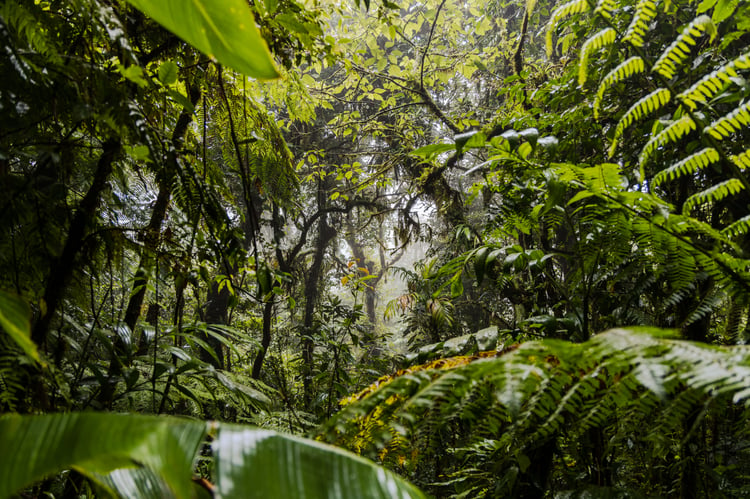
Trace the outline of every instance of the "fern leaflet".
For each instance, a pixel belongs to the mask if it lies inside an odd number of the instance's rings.
[[[713,148],[709,147],[691,155],[657,174],[653,180],[654,185],[660,185],[666,181],[677,179],[685,175],[690,174],[720,160],[720,154]]]
[[[708,133],[716,139],[721,140],[727,137],[733,133],[742,129],[742,127],[750,125],[750,100],[727,115],[712,123],[703,130]]]
[[[619,139],[627,127],[635,121],[639,120],[647,113],[651,113],[665,105],[671,100],[671,92],[664,88],[660,88],[642,98],[638,101],[627,111],[618,124],[616,128],[612,143],[609,150],[609,157],[613,156]]]
[[[636,74],[645,72],[645,65],[644,61],[641,57],[635,56],[624,61],[606,75],[599,86],[594,102],[594,116],[597,120],[599,116],[599,112],[604,93],[615,84],[624,79]]]
[[[691,49],[696,45],[698,37],[708,33],[712,41],[717,34],[716,27],[710,17],[703,14],[692,21],[680,34],[677,38],[662,54],[654,64],[652,70],[669,79],[673,78],[679,68],[689,56]]]
[[[743,170],[750,167],[750,148],[744,152],[738,155],[734,155],[730,156],[730,160],[738,167]]]
[[[553,32],[559,22],[563,19],[572,15],[582,13],[588,11],[591,7],[588,0],[572,0],[555,9],[551,16],[546,34],[546,50],[549,57],[553,52]]]
[[[594,35],[585,42],[581,49],[579,68],[579,76],[578,80],[581,87],[585,84],[587,77],[587,68],[590,55],[595,51],[600,49],[605,46],[610,45],[616,40],[616,31],[612,28],[605,28]]]
[[[636,11],[624,37],[623,41],[631,43],[634,47],[641,47],[644,43],[643,37],[648,29],[648,25],[656,15],[656,2],[653,0],[640,0],[636,7]]]
[[[698,102],[703,102],[712,98],[721,91],[725,84],[730,82],[732,77],[738,76],[737,70],[750,69],[750,52],[739,57],[702,78],[685,91],[678,95],[682,102],[691,109],[695,109]]]
[[[644,147],[639,157],[639,163],[641,167],[646,163],[657,149],[671,142],[675,142],[696,129],[696,123],[690,116],[686,115],[668,126],[663,130],[649,140]]]
[[[737,193],[744,189],[742,182],[735,178],[730,178],[694,195],[690,196],[686,201],[683,207],[683,213],[687,214],[690,210],[696,206],[712,202],[717,202],[729,196]]]
[[[595,9],[595,14],[597,14],[608,20],[612,18],[612,13],[617,7],[617,3],[613,0],[599,0]]]

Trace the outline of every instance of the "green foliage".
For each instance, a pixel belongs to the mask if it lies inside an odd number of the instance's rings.
[[[750,102],[746,102],[729,113],[708,125],[705,131],[717,140],[722,140],[729,137],[735,133],[741,131],[750,124]]]
[[[553,50],[553,33],[559,22],[566,18],[576,14],[584,13],[591,9],[591,3],[587,0],[572,0],[559,6],[552,12],[546,34],[546,50],[548,55],[552,54]]]
[[[66,469],[74,469],[113,494],[123,497],[197,497],[199,489],[191,480],[196,457],[205,438],[209,435],[212,458],[213,494],[217,497],[246,497],[249,490],[264,497],[359,497],[368,498],[423,497],[419,491],[394,475],[361,458],[323,444],[270,431],[228,424],[211,423],[177,418],[117,414],[70,413],[39,416],[6,415],[0,418],[0,443],[12,451],[0,466],[0,497],[8,497],[49,474]]]
[[[645,70],[645,64],[643,59],[638,56],[634,56],[621,63],[609,72],[602,80],[597,91],[593,106],[594,112],[594,118],[598,120],[602,100],[605,92],[617,83],[635,74],[643,73]],[[581,70],[584,77],[583,80],[585,82],[587,75],[586,68],[581,64]],[[580,72],[579,73],[579,85],[581,81]]]
[[[716,27],[708,16],[697,16],[688,26],[684,27],[682,31],[674,41],[664,51],[653,64],[652,71],[657,72],[666,79],[670,79],[674,77],[680,67],[690,55],[692,48],[696,46],[701,36],[708,34],[711,42],[717,35]]]
[[[606,473],[619,490],[640,490],[657,494],[669,491],[670,481],[684,472],[689,456],[678,456],[665,444],[676,434],[690,443],[705,421],[739,421],[747,416],[750,380],[750,353],[746,347],[719,348],[671,339],[667,333],[654,330],[622,329],[605,332],[580,345],[558,341],[528,342],[497,357],[484,358],[468,363],[437,363],[429,371],[408,371],[368,393],[365,397],[347,406],[320,432],[320,437],[382,460],[421,482],[432,481],[432,492],[445,497],[523,496],[533,489],[559,491],[573,485],[579,490],[586,482],[595,484],[597,473]],[[651,490],[644,490],[636,477],[667,457],[677,462]],[[627,445],[648,457],[646,462],[617,466],[625,456]],[[715,437],[748,440],[746,430],[723,427]],[[724,459],[749,458],[742,450],[729,450]],[[589,437],[599,431],[608,444],[599,448]],[[592,469],[585,469],[592,455],[597,456]]]
[[[692,109],[696,109],[698,103],[703,103],[715,97],[719,92],[724,90],[725,85],[730,84],[734,82],[733,78],[739,78],[738,70],[743,70],[750,69],[750,54],[744,54],[706,75],[678,96],[686,106]]]
[[[35,346],[30,337],[31,333],[30,326],[30,310],[27,304],[19,297],[0,290],[0,325],[9,337],[31,358],[39,362],[40,360],[39,354]]]
[[[249,76],[260,78],[273,78],[278,76],[267,48],[256,26],[254,17],[249,7],[240,0],[223,0],[206,2],[202,0],[191,0],[187,2],[180,0],[159,1],[153,0],[127,0],[136,7],[205,54],[234,69]]]
[[[622,117],[615,128],[615,132],[610,145],[609,152],[610,157],[614,156],[619,139],[621,138],[626,128],[635,122],[642,119],[648,113],[653,113],[666,105],[671,99],[671,93],[668,89],[660,88],[641,98],[630,107]]]
[[[657,14],[656,0],[638,0],[636,7],[629,25],[623,37],[623,42],[628,42],[635,47],[642,47],[644,44],[644,37],[648,29],[649,24]]]
[[[692,131],[696,130],[696,124],[692,117],[685,115],[671,123],[658,133],[652,136],[644,146],[638,158],[639,166],[642,168],[658,149],[665,146],[670,143],[678,142],[682,138]],[[641,173],[641,177],[645,176]],[[657,176],[662,174],[660,172]]]
[[[587,77],[587,64],[591,53],[615,42],[617,32],[612,28],[605,28],[598,33],[591,37],[583,44],[579,58],[579,73],[578,82],[581,87],[586,83]],[[635,60],[633,62],[619,69],[616,78],[620,79],[626,75],[632,74],[637,71],[634,66]],[[607,82],[610,86],[614,82],[614,76],[611,82]],[[601,90],[602,95],[605,90]]]
[[[720,161],[719,153],[713,148],[709,147],[701,150],[691,155],[666,169],[661,171],[654,177],[653,182],[656,187],[666,181],[672,181],[686,175],[694,174],[697,170],[705,168],[711,164]],[[659,139],[657,135],[654,143],[658,143]],[[669,138],[669,135],[664,136]]]
[[[639,218],[629,228],[634,238],[630,251],[631,259],[647,246],[656,258],[642,255],[635,259],[668,279],[670,290],[664,297],[668,306],[690,302],[698,315],[687,313],[678,321],[686,328],[708,328],[707,306],[720,315],[722,308],[722,292],[694,273],[697,267],[727,286],[725,299],[743,296],[747,291],[744,210],[748,181],[745,175],[744,140],[748,122],[745,80],[747,50],[735,40],[745,35],[740,22],[725,14],[737,6],[717,5],[713,17],[709,11],[716,3],[664,2],[643,0],[598,4],[594,16],[581,15],[565,25],[586,47],[599,45],[602,32],[616,31],[606,58],[586,49],[577,64],[579,81],[600,80],[593,102],[593,117],[610,130],[609,156],[617,158],[619,182],[605,176],[610,169],[593,167],[582,177],[583,170],[569,177],[564,171],[572,171],[570,166],[560,166],[561,180],[572,188],[571,201],[579,201],[585,217],[609,218],[609,212],[623,210]],[[586,117],[587,105],[558,108],[566,113],[581,112]],[[614,267],[608,279],[621,275],[622,268]],[[594,153],[591,164],[601,164],[603,160]],[[663,293],[650,286],[656,300]],[[576,77],[570,72],[564,77],[571,81]],[[558,29],[552,22],[548,34]],[[699,326],[695,319],[699,315],[704,322]]]
[[[29,413],[94,409],[146,412],[245,422],[301,433],[336,411],[335,401],[398,363],[431,362],[379,378],[325,427],[331,438],[380,460],[443,496],[679,495],[683,490],[739,496],[747,455],[747,353],[620,330],[592,338],[592,333],[628,323],[678,328],[686,338],[715,343],[741,343],[750,333],[748,130],[748,5],[729,0],[440,1],[399,8],[390,2],[371,14],[337,4],[305,4],[294,1],[132,2],[204,51],[200,54],[123,2],[25,0],[0,6],[0,71],[0,286],[21,296],[0,293],[0,396],[3,410]],[[41,445],[57,424],[71,425],[60,443],[85,453],[97,451],[92,435],[102,435],[118,470],[90,468],[92,454],[74,467],[100,486],[126,496],[190,495],[189,475],[207,424],[197,423],[191,451],[180,450],[180,433],[192,435],[192,422],[125,418],[112,425],[124,434],[147,428],[122,449],[104,421],[77,415],[43,418],[50,431],[29,431],[28,445]],[[339,459],[311,445],[221,422],[211,428],[196,469],[218,483],[217,495],[240,495],[236,488],[292,497],[298,488],[329,493],[322,463]],[[392,278],[387,317],[401,316],[404,330],[378,322],[376,285]],[[414,269],[386,272],[417,237],[429,248]],[[274,73],[266,43],[285,75],[275,82],[255,82],[219,66]],[[80,476],[66,472],[31,491],[38,494],[77,487]],[[74,464],[40,460],[42,475]],[[548,23],[547,38],[536,37],[537,26]],[[42,324],[33,344],[27,331]]]
[[[728,196],[736,194],[744,189],[744,185],[740,180],[732,178],[721,182],[714,185],[705,190],[692,195],[685,202],[683,206],[683,212],[687,213],[696,206],[710,202],[715,203],[720,201]]]

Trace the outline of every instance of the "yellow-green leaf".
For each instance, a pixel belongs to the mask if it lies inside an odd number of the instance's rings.
[[[160,82],[167,86],[174,84],[177,80],[179,67],[172,61],[165,61],[159,66],[157,75]]]
[[[257,78],[273,78],[278,76],[273,64],[269,51],[256,26],[252,11],[244,0],[127,0],[134,6],[203,53],[214,58],[219,62],[249,76]]]
[[[731,16],[734,12],[739,4],[739,0],[719,0],[716,4],[712,16],[712,21],[717,24],[725,20]]]

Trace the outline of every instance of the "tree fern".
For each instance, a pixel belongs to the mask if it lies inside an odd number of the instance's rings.
[[[701,15],[693,20],[680,34],[666,50],[662,54],[653,65],[652,71],[656,72],[668,79],[673,78],[679,68],[689,56],[693,48],[697,43],[697,39],[707,33],[712,41],[717,34],[716,27],[709,16]]]
[[[745,188],[743,184],[739,179],[731,178],[693,195],[688,198],[683,206],[683,213],[689,213],[695,206],[707,203],[714,203],[723,199],[730,195],[738,193]]]
[[[579,58],[579,85],[582,86],[585,84],[587,77],[587,71],[588,59],[593,52],[613,43],[616,38],[616,31],[612,28],[605,28],[586,40],[581,49],[581,52]]]
[[[671,92],[664,88],[659,88],[639,100],[629,108],[617,124],[609,151],[610,158],[614,155],[618,141],[626,128],[636,121],[642,119],[645,114],[654,112],[668,103],[671,99]]]
[[[723,89],[726,84],[731,82],[731,79],[738,76],[737,70],[750,69],[750,52],[740,56],[729,63],[706,75],[686,90],[677,96],[684,104],[691,109],[696,109],[697,103],[705,101],[714,97]]]
[[[603,79],[598,88],[593,107],[595,119],[598,119],[601,102],[606,91],[617,83],[633,75],[645,72],[645,64],[643,59],[637,55],[624,61],[608,73]]]
[[[586,12],[592,8],[588,0],[572,0],[558,7],[552,12],[548,26],[545,39],[546,43],[546,50],[549,57],[553,52],[553,33],[559,22],[564,19],[572,15]]]
[[[628,42],[636,47],[641,47],[644,43],[643,37],[648,30],[648,26],[651,21],[656,15],[656,1],[652,0],[639,0],[634,14],[630,24],[626,31],[623,42]]]
[[[720,157],[719,153],[713,148],[709,147],[701,150],[691,155],[666,169],[661,171],[654,177],[653,181],[654,185],[659,185],[668,180],[674,180],[686,175],[691,174],[700,169],[702,169],[711,164],[719,161]]]

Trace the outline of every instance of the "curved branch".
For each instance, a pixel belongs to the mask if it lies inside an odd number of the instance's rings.
[[[433,38],[435,28],[440,15],[441,10],[446,2],[446,0],[442,0],[436,11],[435,18],[432,24],[426,46],[423,51],[421,60],[420,65],[420,88],[423,92],[425,91],[424,84],[424,67],[425,61],[427,57],[430,45]]]
[[[427,43],[424,48],[421,59],[420,66],[420,76],[419,87],[415,91],[424,99],[427,106],[455,135],[461,132],[460,128],[447,117],[437,105],[424,87],[424,71],[425,61],[428,55],[430,45],[432,41],[437,23],[442,9],[447,0],[442,0],[436,12],[434,21],[433,21]]]

